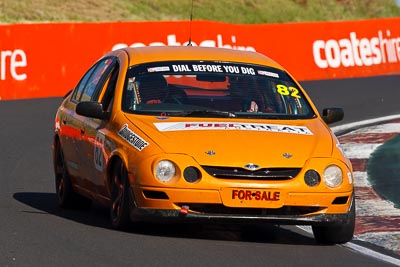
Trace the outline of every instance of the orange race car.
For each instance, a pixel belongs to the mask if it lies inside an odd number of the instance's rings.
[[[149,47],[120,49],[106,54],[89,69],[76,86],[64,99],[56,114],[54,129],[53,155],[57,196],[60,207],[88,206],[93,199],[109,206],[112,226],[119,229],[127,226],[132,221],[155,221],[231,223],[262,223],[311,225],[317,241],[324,243],[343,243],[352,239],[355,225],[355,207],[352,166],[339,147],[339,142],[327,125],[343,119],[343,110],[339,108],[325,108],[321,116],[298,82],[279,65],[267,57],[258,53],[224,49],[186,46],[188,47]]]

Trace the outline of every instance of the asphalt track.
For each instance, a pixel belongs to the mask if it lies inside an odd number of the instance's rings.
[[[218,226],[158,225],[143,226],[124,232],[114,231],[109,227],[108,210],[96,204],[89,210],[61,210],[56,206],[51,155],[51,147],[54,112],[62,100],[58,98],[43,99],[0,102],[0,146],[1,150],[0,167],[0,266],[163,266],[393,266],[388,263],[355,251],[347,246],[325,246],[317,245],[312,236],[296,227],[283,227],[273,226],[237,228]],[[345,119],[341,124],[400,113],[400,105],[398,105],[400,76],[388,76],[353,80],[302,82],[320,110],[328,106],[342,106],[345,110]]]

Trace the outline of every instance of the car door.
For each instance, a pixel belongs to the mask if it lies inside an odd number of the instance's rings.
[[[101,177],[105,175],[105,163],[104,146],[106,135],[104,130],[108,124],[108,120],[103,120],[81,116],[81,130],[82,134],[81,161],[84,166],[81,170],[84,181],[85,188],[95,194],[97,194],[104,186],[104,179]],[[104,111],[108,111],[110,110],[116,82],[118,75],[118,62],[116,58],[109,57],[99,62],[99,67],[94,71],[93,80],[93,85],[88,84],[87,91],[84,97],[82,97],[81,101],[96,101],[102,103]],[[90,89],[92,85],[95,89]]]
[[[66,122],[75,134],[73,141],[68,144],[73,162],[70,163],[72,172],[74,176],[75,184],[82,190],[90,194],[96,193],[96,189],[91,180],[93,164],[90,164],[92,159],[92,152],[88,150],[88,143],[95,142],[93,135],[95,135],[92,130],[95,127],[89,127],[92,125],[97,125],[101,123],[101,120],[87,117],[79,115],[75,112],[77,103],[85,101],[97,101],[101,93],[104,83],[116,61],[114,58],[111,57],[102,59],[95,64],[84,76],[71,97],[71,101],[69,111],[70,115],[68,121]]]
[[[80,170],[82,165],[80,153],[82,145],[81,121],[75,112],[76,106],[80,100],[84,89],[95,68],[91,67],[85,74],[71,93],[70,99],[66,101],[59,114],[60,131],[61,135],[60,136],[64,157],[68,172],[73,180],[75,185],[81,186],[82,182],[82,178]]]

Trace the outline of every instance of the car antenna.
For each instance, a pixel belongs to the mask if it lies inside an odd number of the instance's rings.
[[[187,46],[192,46],[192,39],[191,41],[192,35],[192,25],[193,9],[193,0],[191,0],[191,6],[190,19],[189,26],[190,24],[189,33],[189,40]]]

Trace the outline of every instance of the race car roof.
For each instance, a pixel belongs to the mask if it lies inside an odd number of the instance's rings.
[[[222,48],[188,46],[187,46],[158,46],[154,47],[123,48],[129,55],[130,61],[129,66],[150,62],[154,62],[182,60],[205,60],[229,62],[239,62],[269,66],[274,67],[279,69],[283,69],[283,67],[265,55],[251,51],[246,51]]]

